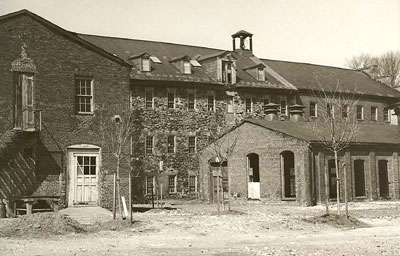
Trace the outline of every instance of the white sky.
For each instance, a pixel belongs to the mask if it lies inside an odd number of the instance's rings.
[[[400,50],[400,0],[332,0],[328,1],[306,0],[0,0],[0,15],[26,8],[65,29],[76,32],[121,37],[169,42],[210,47],[231,50],[232,44],[230,35],[241,29],[254,33],[253,44],[254,52],[258,57],[336,66],[343,66],[346,59],[361,53],[379,54],[391,50]]]

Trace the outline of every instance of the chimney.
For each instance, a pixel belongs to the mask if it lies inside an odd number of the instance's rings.
[[[303,122],[305,121],[303,115],[304,111],[302,110],[306,107],[305,106],[297,104],[293,105],[292,105],[289,107],[290,111],[290,120],[294,122]]]
[[[265,105],[264,110],[265,115],[266,113],[266,120],[271,121],[277,121],[278,119],[278,106],[280,105],[270,102],[269,104]]]

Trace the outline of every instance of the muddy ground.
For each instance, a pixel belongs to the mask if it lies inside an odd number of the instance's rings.
[[[247,202],[237,201],[232,206],[233,211],[228,213],[217,213],[216,206],[191,202],[181,203],[175,201],[176,210],[162,210],[156,209],[132,215],[135,222],[131,226],[128,222],[114,221],[88,226],[80,225],[72,220],[55,214],[28,218],[8,219],[0,219],[0,255],[174,255],[374,255],[400,255],[400,202],[363,202],[350,204],[350,213],[353,218],[349,220],[335,216],[321,217],[324,213],[324,206],[300,207],[293,203],[285,203]],[[52,226],[51,217],[55,221]],[[60,226],[59,230],[53,226]]]

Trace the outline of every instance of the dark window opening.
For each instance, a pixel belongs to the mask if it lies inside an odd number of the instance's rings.
[[[335,160],[333,159],[332,159],[328,161],[329,183],[329,198],[337,198],[337,180]]]
[[[248,162],[248,166],[249,182],[260,182],[259,163],[259,158],[258,154],[252,153],[248,155],[247,154]]]

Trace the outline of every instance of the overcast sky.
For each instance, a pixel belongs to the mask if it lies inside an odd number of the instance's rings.
[[[253,46],[255,55],[264,58],[338,66],[343,66],[347,59],[362,52],[376,54],[391,50],[400,50],[400,0],[333,0],[329,1],[305,0],[138,0],[0,0],[0,15],[23,9],[27,9],[67,30],[83,33],[188,44],[230,50],[232,44],[230,35],[241,29],[254,33]]]

